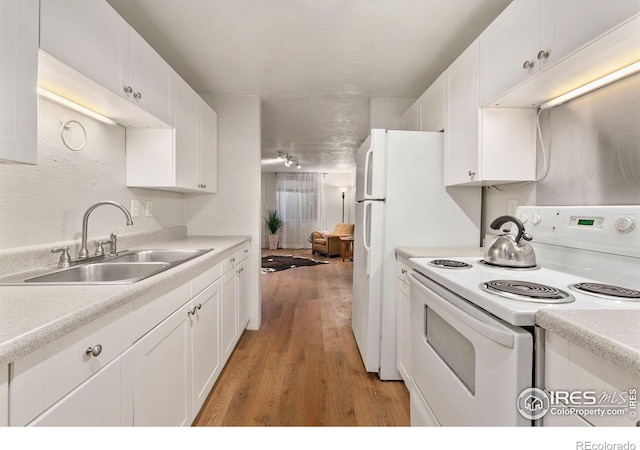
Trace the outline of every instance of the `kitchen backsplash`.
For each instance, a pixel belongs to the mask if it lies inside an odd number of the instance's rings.
[[[550,153],[550,164],[547,178],[537,183],[506,185],[495,188],[483,188],[483,229],[485,233],[489,223],[498,216],[508,213],[509,200],[517,200],[518,205],[605,205],[640,204],[640,107],[640,75],[635,75],[562,105],[543,112],[540,117],[543,137],[547,149]],[[538,143],[538,160],[539,174],[542,170],[542,153]]]
[[[38,165],[0,164],[0,249],[6,249],[80,239],[83,214],[94,203],[104,200],[117,201],[129,209],[133,199],[138,199],[140,203],[139,216],[133,218],[134,226],[127,227],[122,213],[113,208],[99,207],[92,213],[89,223],[89,238],[107,235],[113,230],[125,234],[185,225],[183,194],[141,189],[130,189],[125,186],[125,131],[123,127],[104,124],[44,99],[40,99],[38,123]],[[72,119],[80,122],[87,132],[86,146],[80,151],[69,150],[61,141],[61,130],[63,123]],[[64,131],[72,146],[81,141],[80,129],[74,123],[74,130]],[[146,217],[144,206],[147,200],[152,201],[152,217]]]

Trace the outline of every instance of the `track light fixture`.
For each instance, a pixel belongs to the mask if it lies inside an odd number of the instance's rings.
[[[286,167],[290,167],[294,162],[295,164],[297,169],[301,169],[301,165],[299,162],[292,160],[291,156],[285,153],[281,153],[279,152],[277,158],[278,156],[278,160],[284,160],[284,164]]]

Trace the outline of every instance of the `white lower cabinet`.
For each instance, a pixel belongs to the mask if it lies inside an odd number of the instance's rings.
[[[127,354],[126,368],[133,373],[134,426],[182,426],[189,425],[192,414],[191,405],[191,382],[189,374],[191,370],[190,329],[190,316],[191,304],[187,303],[138,341]]]
[[[550,331],[545,332],[545,378],[544,387],[549,392],[554,392],[556,398],[566,399],[566,392],[570,393],[571,404],[565,404],[563,400],[553,401],[543,419],[543,426],[638,426],[636,397],[640,384],[640,376],[624,369],[578,345]]]
[[[245,243],[227,258],[184,284],[156,297],[147,294],[71,332],[0,369],[0,426],[189,426],[197,416],[239,339],[240,332],[248,322],[249,287],[248,268],[249,244]]]
[[[236,276],[235,268],[225,273],[222,278],[222,294],[221,305],[222,327],[222,337],[223,359],[226,362],[231,354],[238,339],[238,301],[237,276]]]
[[[8,400],[9,396],[8,389],[8,375],[9,371],[8,366],[0,366],[0,427],[5,427],[9,425],[8,416],[9,411]]]
[[[193,355],[192,360],[192,386],[193,396],[192,417],[195,418],[200,410],[219,375],[223,368],[222,355],[222,346],[219,332],[221,325],[220,316],[221,280],[218,279],[192,300],[191,328],[192,346]]]
[[[110,363],[99,372],[79,386],[30,423],[29,426],[133,426],[133,401],[131,380],[127,378],[127,371],[123,369],[124,354]]]
[[[412,356],[411,347],[411,326],[410,303],[410,288],[408,276],[409,265],[407,258],[398,257],[397,268],[396,289],[397,319],[397,367],[408,390],[411,373],[411,360]]]
[[[237,278],[238,312],[238,332],[241,336],[243,330],[246,328],[249,320],[249,259],[247,258],[240,262],[236,271]]]

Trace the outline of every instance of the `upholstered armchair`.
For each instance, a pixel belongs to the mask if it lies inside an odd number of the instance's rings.
[[[340,236],[353,236],[354,230],[354,224],[344,223],[339,223],[331,233],[325,233],[318,231],[313,231],[311,236],[312,244],[312,253],[319,253],[328,257],[340,255]]]

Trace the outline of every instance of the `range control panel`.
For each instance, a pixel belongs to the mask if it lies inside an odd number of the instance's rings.
[[[615,206],[522,206],[517,209],[516,215],[523,223],[527,232],[533,236],[532,243],[537,242],[576,248],[640,257],[640,229],[637,225],[640,218],[640,205]]]

